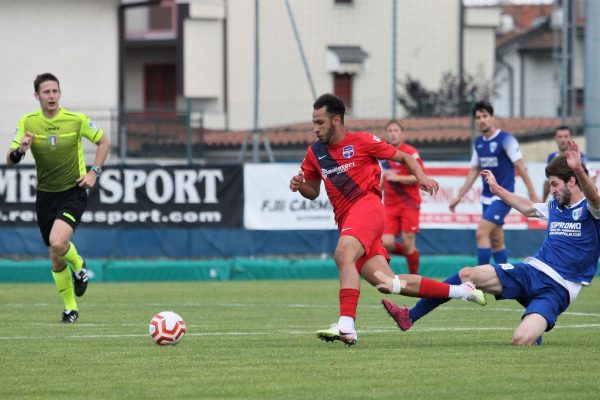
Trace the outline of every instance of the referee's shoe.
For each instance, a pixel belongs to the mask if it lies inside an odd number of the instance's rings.
[[[74,292],[77,297],[81,297],[85,292],[87,288],[88,282],[88,277],[85,259],[82,258],[82,268],[77,272],[72,272],[74,288]]]
[[[64,310],[61,315],[61,320],[58,322],[65,323],[76,323],[78,319],[78,311],[74,310]]]

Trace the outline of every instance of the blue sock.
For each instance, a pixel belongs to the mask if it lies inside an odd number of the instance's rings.
[[[478,265],[482,265],[489,264],[492,253],[491,248],[477,248]]]
[[[411,321],[415,322],[419,319],[435,309],[436,308],[451,299],[433,299],[423,298],[418,301],[415,306],[411,309],[409,313]],[[444,282],[453,285],[460,285],[462,282],[457,272],[456,274],[444,280]]]
[[[542,336],[541,336],[536,340],[536,344],[539,345],[537,346],[542,345]]]
[[[505,247],[504,249],[501,250],[493,253],[493,257],[495,261],[495,263],[507,263],[508,259],[507,255],[507,251]]]

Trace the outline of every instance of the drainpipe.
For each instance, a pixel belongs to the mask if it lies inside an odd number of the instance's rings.
[[[520,117],[525,117],[525,80],[526,82],[525,73],[525,63],[524,56],[522,52],[519,53],[520,71]]]
[[[496,56],[498,64],[505,68],[507,71],[509,82],[509,117],[514,117],[514,72],[513,67],[502,58],[502,56],[497,53]]]
[[[466,95],[464,92],[464,41],[465,19],[465,7],[462,0],[459,0],[459,20],[458,57],[458,67],[459,89],[459,93],[458,93],[460,101],[464,100]]]

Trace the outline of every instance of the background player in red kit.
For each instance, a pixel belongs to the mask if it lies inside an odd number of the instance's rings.
[[[384,160],[382,166],[384,170],[383,177],[384,201],[386,213],[386,225],[382,238],[383,244],[389,253],[401,255],[406,258],[409,274],[417,274],[419,267],[419,252],[416,246],[416,235],[419,231],[419,220],[421,200],[420,189],[417,178],[413,175],[403,163]],[[423,170],[423,164],[417,149],[405,143],[404,133],[401,124],[395,120],[391,120],[386,127],[386,141],[401,151],[410,155],[417,161]],[[402,243],[396,242],[396,237],[401,233]]]
[[[416,160],[408,154],[400,151],[373,135],[365,132],[349,132],[344,123],[345,105],[339,98],[330,94],[323,94],[313,104],[313,130],[318,140],[308,148],[299,173],[290,180],[290,190],[299,192],[304,198],[313,199],[318,197],[322,179],[333,208],[340,235],[334,255],[339,274],[340,284],[339,298],[340,304],[340,319],[327,329],[317,331],[317,336],[326,341],[340,340],[350,346],[357,342],[357,334],[354,324],[360,291],[360,275],[382,293],[402,294],[415,297],[446,298],[459,298],[485,305],[484,294],[468,281],[459,285],[448,285],[416,275],[395,275],[389,266],[389,258],[381,239],[385,223],[385,211],[381,198],[381,170],[378,159],[387,159],[403,163],[417,179],[421,188],[433,195],[438,189],[438,183],[425,175]]]

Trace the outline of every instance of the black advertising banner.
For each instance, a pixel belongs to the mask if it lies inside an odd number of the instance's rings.
[[[81,221],[87,225],[113,227],[150,227],[159,226],[185,228],[210,227],[238,228],[242,223],[243,197],[243,166],[218,166],[179,165],[173,166],[141,165],[130,165],[126,166],[106,166],[95,187],[89,191],[88,206]],[[36,176],[34,167],[25,165],[14,168],[0,167],[0,226],[36,226],[35,207],[35,188]]]

